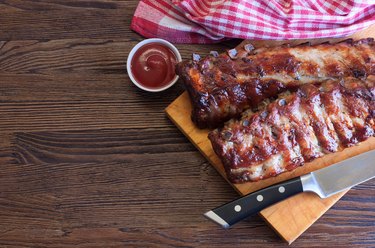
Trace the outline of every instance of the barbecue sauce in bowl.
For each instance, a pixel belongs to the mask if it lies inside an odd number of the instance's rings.
[[[172,80],[176,77],[175,70],[175,66],[177,62],[176,56],[172,50],[168,47],[161,43],[153,42],[144,45],[137,50],[134,54],[131,61],[131,71],[135,80],[141,85],[146,88],[157,89],[162,88],[170,84]]]

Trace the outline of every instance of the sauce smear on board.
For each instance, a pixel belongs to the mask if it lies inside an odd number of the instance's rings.
[[[131,62],[131,69],[134,77],[139,84],[148,88],[160,88],[166,85],[173,80],[176,75],[175,72],[175,67],[177,59],[175,55],[171,49],[159,43],[149,43],[139,48],[134,55]]]

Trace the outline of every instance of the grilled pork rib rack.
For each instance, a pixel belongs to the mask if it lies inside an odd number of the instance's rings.
[[[351,77],[365,79],[368,75],[375,74],[375,47],[373,38],[356,41],[348,40],[335,44],[324,43],[317,45],[302,44],[295,47],[290,47],[286,45],[280,47],[255,49],[250,43],[222,54],[213,53],[202,59],[197,55],[193,55],[193,60],[183,62],[177,65],[177,72],[183,80],[188,91],[193,105],[192,120],[200,128],[217,127],[233,117],[239,117],[244,110],[255,107],[261,102],[266,99],[275,97],[280,93],[308,83],[318,83],[331,79]]]
[[[336,152],[365,140],[374,135],[375,93],[374,81],[369,79],[364,82],[354,78],[348,78],[344,81],[328,80],[320,84],[305,84],[294,91],[282,93],[276,100],[266,105],[262,105],[257,112],[248,111],[244,112],[241,119],[228,121],[223,128],[216,129],[209,134],[214,150],[224,164],[229,180],[236,183],[261,180],[293,169],[327,153]]]

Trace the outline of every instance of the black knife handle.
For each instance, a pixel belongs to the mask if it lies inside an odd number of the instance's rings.
[[[287,181],[277,184],[271,186],[260,190],[237,199],[212,210],[213,212],[225,221],[229,225],[223,225],[224,227],[228,227],[240,221],[249,216],[259,212],[263,209],[287,198],[299,193],[303,192],[303,188],[300,176]]]

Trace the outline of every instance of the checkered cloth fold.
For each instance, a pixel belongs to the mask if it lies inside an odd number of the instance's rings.
[[[148,38],[155,37],[162,38],[177,43],[207,43],[218,42],[230,38],[253,39],[304,39],[330,37],[340,37],[348,35],[365,28],[375,23],[375,0],[362,1],[356,0],[235,0],[141,0],[135,12],[131,25],[131,29]]]

